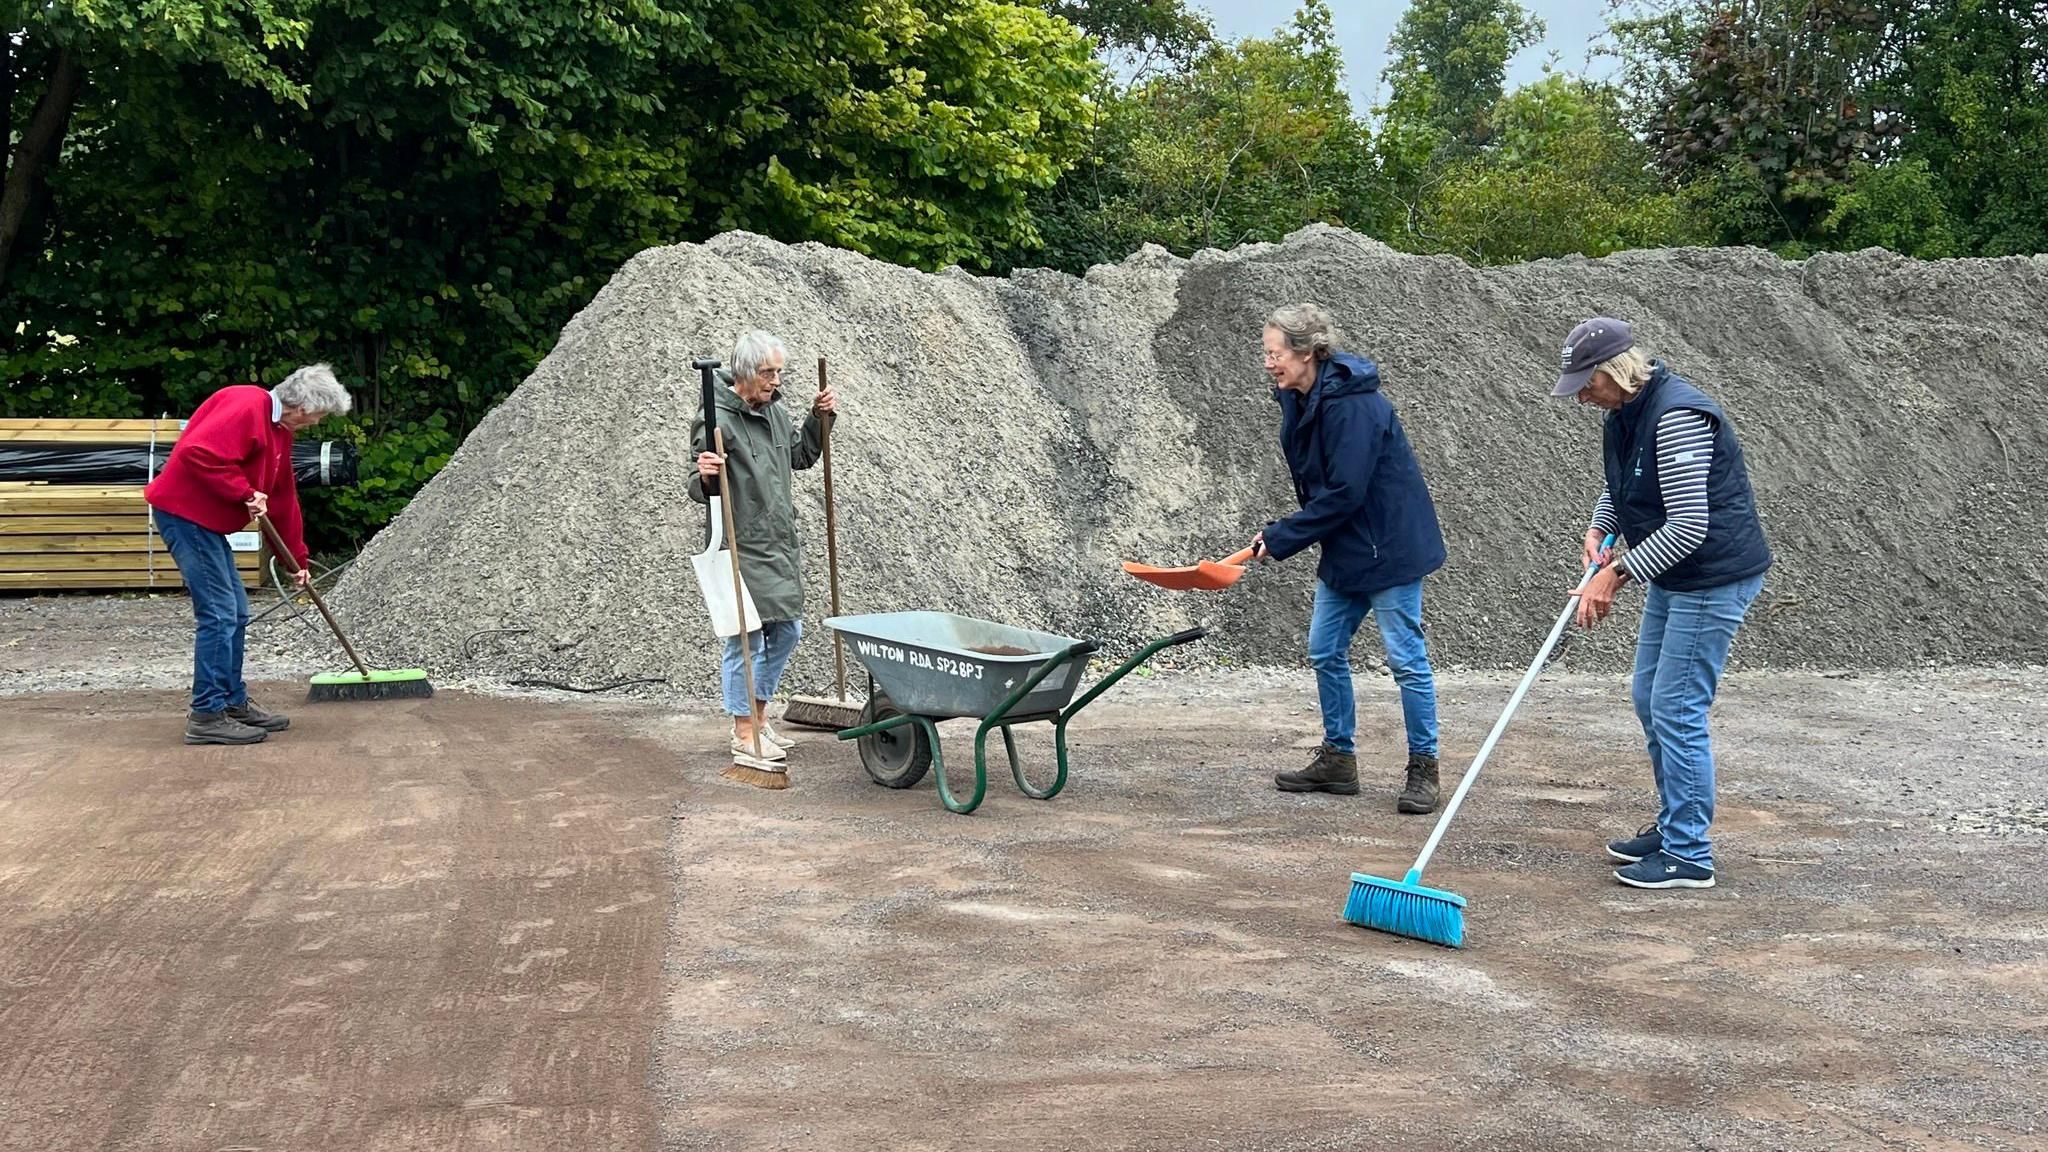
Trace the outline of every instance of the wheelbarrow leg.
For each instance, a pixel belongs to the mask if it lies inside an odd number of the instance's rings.
[[[1014,736],[1012,725],[1006,723],[999,725],[1013,778],[1022,793],[1036,799],[1050,799],[1064,784],[1064,768],[1058,781],[1048,792],[1041,792],[1029,784],[1023,772]],[[976,747],[978,769],[985,773],[986,744],[987,730],[985,727],[977,736]]]
[[[948,810],[960,814],[970,814],[985,799],[986,785],[985,774],[978,763],[976,787],[970,800],[965,805],[958,801],[948,783],[943,752],[936,727],[931,719],[922,715],[900,713],[883,720],[840,731],[837,735],[839,741],[850,741],[913,724],[921,729],[931,750],[933,770],[942,802]]]
[[[968,802],[961,804],[955,797],[949,785],[945,763],[936,728],[930,720],[923,716],[916,716],[916,720],[923,728],[932,749],[932,766],[942,802],[949,811],[963,815],[971,813],[983,802],[986,792],[986,772],[981,757],[977,754],[974,792]]]
[[[1049,799],[1058,792],[1065,782],[1065,773],[1063,764],[1059,779],[1050,790],[1042,792],[1031,785],[1024,775],[1013,732],[1013,725],[1005,723],[999,725],[1014,782],[1021,792],[1034,799]],[[985,727],[977,733],[976,746],[977,771],[985,775],[987,728]]]
[[[1042,792],[1030,787],[1018,771],[1017,782],[1020,790],[1034,799],[1050,800],[1063,789],[1069,777],[1068,726],[1073,717],[1123,678],[1164,649],[1201,639],[1207,635],[1207,628],[1194,628],[1154,641],[1103,678],[1088,692],[1062,712],[1055,722],[1057,774],[1053,784]]]
[[[1037,788],[1026,779],[1015,751],[1014,743],[1010,743],[1010,755],[1013,777],[1019,791],[1028,797],[1039,800],[1049,800],[1058,795],[1065,786],[1068,778],[1068,762],[1064,734],[1064,720],[1056,721],[1057,773],[1052,785],[1044,789]],[[1008,743],[1010,734],[1006,727],[1004,734]]]
[[[1044,799],[1057,792],[1059,785],[1055,785],[1052,793],[1040,794],[1027,783],[1023,774],[1010,725],[1004,721],[1009,713],[1055,670],[1073,660],[1092,654],[1098,646],[1094,641],[1081,641],[1056,654],[1038,666],[1025,682],[1014,689],[978,727],[975,740],[977,778],[985,783],[987,737],[992,730],[1001,728],[1014,779],[1027,796]]]

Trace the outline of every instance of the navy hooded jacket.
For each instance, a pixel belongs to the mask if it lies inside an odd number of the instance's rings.
[[[1320,364],[1314,386],[1306,393],[1275,389],[1282,412],[1281,443],[1293,480],[1301,511],[1267,526],[1262,535],[1269,553],[1281,561],[1317,543],[1323,546],[1317,577],[1335,590],[1349,595],[1367,595],[1416,581],[1440,568],[1447,557],[1435,509],[1416,457],[1390,402],[1380,393],[1377,366],[1363,357],[1339,352]]]

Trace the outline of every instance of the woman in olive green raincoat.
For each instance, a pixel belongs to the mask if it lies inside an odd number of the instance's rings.
[[[732,749],[735,756],[751,756],[754,716],[761,715],[764,758],[782,762],[791,743],[765,721],[765,710],[801,637],[804,602],[801,555],[792,496],[794,471],[812,467],[822,456],[823,421],[836,411],[836,395],[828,388],[817,393],[800,428],[781,398],[781,385],[788,352],[779,338],[757,329],[742,336],[735,345],[729,368],[718,369],[717,426],[725,435],[725,458],[722,462],[706,438],[701,412],[692,425],[692,444],[697,468],[687,488],[691,499],[702,504],[718,492],[720,467],[727,469],[743,580],[761,618],[761,626],[747,637],[757,701],[748,702],[739,637],[725,639],[722,665],[723,701],[734,721]]]

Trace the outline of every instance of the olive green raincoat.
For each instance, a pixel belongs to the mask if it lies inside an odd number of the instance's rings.
[[[822,456],[823,423],[815,412],[808,412],[799,429],[779,393],[759,410],[750,407],[732,390],[730,370],[718,369],[715,391],[717,426],[725,435],[728,483],[744,581],[764,621],[801,619],[805,601],[801,554],[792,495],[794,471],[811,468]],[[711,450],[701,412],[693,422],[689,496],[700,504],[719,492],[716,478],[707,483],[694,467],[696,454]]]

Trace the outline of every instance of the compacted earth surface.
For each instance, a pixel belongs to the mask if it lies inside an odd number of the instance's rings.
[[[441,683],[431,700],[304,705],[305,667],[280,665],[262,628],[254,645],[262,702],[293,713],[293,729],[253,749],[186,748],[179,741],[186,638],[180,600],[0,600],[0,1147],[12,1149],[1913,1148],[2048,1148],[2048,918],[2039,881],[2048,853],[2048,673],[2029,668],[1898,674],[1745,673],[1730,678],[1717,711],[1719,888],[1706,892],[1640,893],[1615,884],[1600,846],[1651,816],[1654,801],[1622,678],[1553,670],[1532,691],[1425,877],[1466,897],[1467,948],[1449,951],[1343,923],[1352,872],[1400,878],[1432,822],[1394,814],[1400,725],[1392,683],[1368,674],[1359,685],[1365,794],[1346,799],[1277,794],[1269,774],[1305,761],[1316,732],[1310,681],[1295,673],[1168,672],[1127,680],[1075,722],[1073,783],[1051,803],[1024,799],[1002,775],[972,817],[944,812],[930,782],[899,792],[869,783],[852,746],[806,732],[784,793],[723,781],[724,728],[701,703]],[[1442,681],[1447,777],[1466,766],[1513,688],[1513,676],[1471,674]],[[1025,729],[1019,750],[1041,780],[1053,753],[1046,731]],[[942,728],[955,772],[971,771],[972,725]]]

